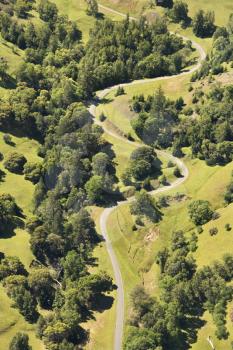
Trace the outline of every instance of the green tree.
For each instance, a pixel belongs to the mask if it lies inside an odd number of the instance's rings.
[[[37,268],[32,270],[31,270],[28,278],[28,282],[29,286],[33,293],[33,294],[37,299],[41,307],[45,309],[51,308],[52,306],[55,294],[54,283],[53,279],[48,269],[44,268]]]
[[[87,5],[87,9],[86,11],[88,15],[96,17],[98,14],[98,4],[96,0],[86,0]]]
[[[9,350],[32,350],[32,348],[29,344],[29,338],[27,334],[21,333],[19,332],[15,334],[15,335],[12,339],[9,346]]]
[[[216,28],[215,23],[215,17],[214,12],[206,12],[206,14],[203,10],[199,10],[195,15],[192,22],[193,27],[193,31],[196,36],[201,37],[210,37],[213,35]]]
[[[20,154],[16,152],[13,152],[9,154],[9,155],[5,160],[4,164],[5,168],[11,172],[21,174],[23,171],[25,163],[26,165],[27,160],[24,156],[23,154]]]
[[[85,188],[87,192],[87,196],[90,201],[94,203],[103,201],[104,195],[104,188],[103,179],[101,176],[95,175],[94,176],[93,175],[87,183],[86,182]]]
[[[39,2],[38,9],[38,10],[40,18],[46,22],[55,23],[57,19],[58,14],[58,10],[56,4],[51,2],[47,0],[42,0]]]
[[[182,21],[187,22],[188,18],[188,7],[187,3],[186,3],[182,1],[176,1],[173,6],[173,8],[169,11],[169,15],[175,23],[176,22],[180,22]]]
[[[0,57],[0,79],[3,84],[6,80],[8,76],[7,72],[9,65],[8,67],[8,63],[7,61],[4,57]]]
[[[212,219],[214,213],[210,206],[210,204],[208,201],[204,200],[198,200],[191,202],[188,207],[189,216],[196,226],[197,225],[202,225],[206,223]]]
[[[18,257],[13,256],[9,256],[2,259],[0,265],[0,280],[12,275],[20,275],[27,276],[27,272],[24,266],[21,262]]]
[[[133,215],[144,216],[149,219],[153,222],[157,222],[161,219],[161,214],[153,197],[144,190],[139,191],[141,192],[136,193],[135,197],[135,201],[133,201],[130,207],[131,212]]]

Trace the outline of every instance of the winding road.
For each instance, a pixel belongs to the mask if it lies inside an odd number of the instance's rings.
[[[134,200],[134,196],[124,201],[118,202],[116,206],[105,208],[100,217],[100,229],[106,243],[106,247],[111,261],[114,273],[115,283],[117,287],[117,295],[116,318],[114,340],[114,350],[121,350],[122,348],[123,331],[124,323],[124,287],[120,267],[107,231],[107,223],[109,216],[112,212],[112,211],[121,206]],[[199,59],[196,65],[188,70],[176,75],[160,77],[149,79],[136,80],[129,83],[121,84],[105,89],[97,94],[100,99],[105,97],[106,95],[120,86],[122,87],[161,80],[166,80],[191,74],[200,68],[201,64],[206,59],[206,54],[203,48],[196,42],[192,41],[192,46],[199,52]],[[166,151],[156,150],[158,155],[162,155],[166,157],[178,166],[182,174],[182,178],[178,178],[168,186],[161,187],[149,193],[153,195],[171,190],[185,182],[189,175],[188,169],[183,161],[173,156]],[[99,121],[96,117],[96,105],[94,103],[88,108],[93,117],[96,124],[101,125],[104,130],[104,132],[124,142],[136,145],[139,148],[142,144],[131,141],[116,133],[110,130]],[[123,17],[126,17],[126,15],[105,6],[99,4],[99,8],[100,8]],[[180,36],[186,41],[190,40],[188,37]],[[131,20],[138,20],[134,17],[130,17]]]

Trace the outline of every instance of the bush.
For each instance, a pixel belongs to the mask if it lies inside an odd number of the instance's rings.
[[[17,332],[15,335],[12,339],[9,346],[9,350],[32,350],[32,348],[29,344],[29,338],[27,334]]]
[[[102,112],[99,117],[99,119],[102,123],[103,122],[106,120],[106,117],[104,113]]]
[[[35,184],[39,181],[41,174],[41,166],[40,164],[32,163],[27,163],[26,165],[25,163],[24,169],[25,179],[30,181],[34,184]]]
[[[197,233],[200,234],[204,231],[203,230],[202,226],[198,226],[197,229]]]
[[[13,145],[14,143],[12,141],[12,137],[8,134],[4,134],[3,137],[4,142],[9,145]]]
[[[183,114],[187,116],[191,116],[193,113],[193,109],[190,107],[185,107],[183,110]]]
[[[160,184],[165,185],[167,185],[167,179],[165,175],[161,175],[159,179]]]
[[[167,168],[171,168],[175,166],[175,165],[170,159],[167,164]]]
[[[181,177],[182,176],[179,168],[176,166],[173,172],[174,176],[179,177]]]
[[[225,226],[226,231],[231,231],[231,229],[232,229],[230,224],[228,223],[226,223]]]
[[[124,88],[120,86],[119,86],[115,94],[115,97],[122,95],[126,94],[125,93]]]
[[[23,155],[16,152],[12,152],[7,158],[4,163],[5,168],[11,172],[13,173],[22,174],[24,169],[24,165],[25,165],[27,161],[25,157]]]
[[[196,200],[198,201],[194,201],[189,204],[188,209],[189,215],[192,221],[193,221],[195,225],[199,226],[204,224],[211,220],[213,215],[213,210],[211,209],[210,204],[208,201],[202,200]]]
[[[212,236],[217,234],[218,233],[218,229],[215,227],[214,227],[209,230],[209,234]]]

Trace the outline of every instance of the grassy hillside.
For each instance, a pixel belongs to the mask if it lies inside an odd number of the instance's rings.
[[[184,200],[180,201],[173,200],[168,208],[163,210],[164,216],[161,222],[156,225],[151,225],[135,232],[132,229],[133,221],[129,211],[129,206],[125,205],[114,211],[109,218],[108,227],[108,231],[121,266],[124,281],[126,297],[126,309],[130,291],[136,285],[141,282],[151,294],[157,295],[159,291],[158,286],[158,268],[154,261],[155,256],[157,251],[163,247],[168,245],[171,235],[174,230],[184,230],[186,233],[192,231],[193,225],[188,218],[188,214],[187,207],[191,199],[208,199],[220,214],[220,218],[205,225],[204,231],[198,238],[198,248],[195,254],[196,261],[200,267],[217,259],[221,259],[222,255],[227,252],[232,253],[232,249],[229,245],[229,241],[231,241],[232,231],[227,233],[224,227],[226,223],[232,224],[232,205],[226,208],[222,208],[223,204],[223,193],[225,188],[229,181],[231,172],[233,169],[233,163],[228,164],[226,167],[209,167],[202,161],[189,159],[189,156],[185,160],[190,172],[190,178],[178,189],[179,193],[185,194]],[[203,330],[200,330],[198,341],[193,349],[198,350],[202,350],[206,340],[203,341]],[[218,227],[219,233],[212,238],[209,234],[209,228],[214,226]],[[209,331],[212,330],[210,334],[214,339],[214,328],[211,317],[206,327]],[[219,346],[229,345],[230,342],[218,341]],[[176,191],[174,190],[165,194],[175,195]],[[208,343],[204,346],[208,349]]]
[[[188,4],[191,17],[196,13],[198,9],[202,9],[206,11],[215,11],[216,21],[217,25],[224,25],[228,19],[230,13],[233,12],[233,4],[231,0],[225,0],[221,1],[215,0],[208,1],[196,0],[186,0],[187,5]],[[114,9],[118,11],[121,11],[125,13],[129,13],[133,15],[138,15],[144,12],[144,13],[148,12],[153,12],[161,14],[164,10],[160,7],[156,6],[152,7],[150,6],[151,2],[148,0],[101,0],[99,3]]]
[[[7,349],[10,341],[16,332],[20,331],[24,331],[28,333],[33,350],[43,350],[44,347],[41,341],[35,337],[35,326],[27,323],[17,310],[11,307],[12,302],[5,293],[3,287],[0,287],[0,341],[2,349]],[[34,186],[30,181],[26,181],[23,175],[19,175],[8,172],[3,165],[4,159],[0,164],[0,169],[5,172],[5,176],[3,180],[0,184],[0,193],[10,193],[15,198],[16,202],[21,209],[26,218],[31,215]],[[0,239],[1,251],[10,256],[18,256],[28,269],[28,267],[33,258],[29,244],[29,234],[22,228],[17,228],[12,236],[6,233]],[[23,154],[29,162],[37,162],[41,159],[37,155],[38,144],[36,141],[18,137],[12,136],[12,140],[16,146],[7,145],[3,140],[3,134],[1,131],[0,136],[0,148],[4,158],[11,152],[16,151]]]

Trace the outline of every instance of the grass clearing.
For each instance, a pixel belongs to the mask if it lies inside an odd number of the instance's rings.
[[[57,6],[61,14],[68,15],[68,16],[71,20],[76,21],[79,29],[81,30],[82,34],[82,39],[85,44],[88,40],[89,34],[90,29],[94,26],[96,20],[94,17],[86,15],[86,8],[87,6],[85,0],[54,0],[54,2]],[[109,12],[104,10],[101,8],[99,9],[100,15],[101,17],[101,15],[109,17],[113,20],[120,20],[123,18],[122,17]]]
[[[216,25],[225,25],[229,17],[229,15],[233,10],[233,4],[232,0],[224,0],[220,2],[217,0],[206,1],[198,0],[185,0],[189,8],[189,14],[192,18],[198,10],[202,9],[206,11],[215,11]],[[101,0],[101,4],[109,7],[121,12],[125,13],[129,13],[137,16],[144,12],[150,12],[160,14],[162,14],[164,11],[162,7],[156,6],[150,8],[149,1],[147,0]]]
[[[0,340],[2,349],[7,349],[10,341],[16,332],[20,331],[28,333],[33,350],[43,350],[44,347],[41,341],[35,337],[35,326],[27,323],[17,310],[11,307],[12,302],[5,293],[3,287],[0,287],[0,297],[1,301],[0,310]],[[29,181],[25,180],[23,175],[19,175],[8,172],[3,165],[4,160],[0,164],[0,169],[6,173],[4,180],[0,184],[0,193],[10,193],[16,200],[16,202],[23,211],[24,215],[27,216],[31,215],[33,191],[34,191],[34,185]],[[15,229],[14,236],[8,236],[0,239],[0,251],[4,252],[7,255],[18,256],[28,269],[33,257],[29,244],[29,234],[23,229]],[[12,135],[12,141],[15,143],[14,147],[7,145],[3,140],[3,133],[0,131],[0,149],[4,156],[4,158],[10,153],[14,151],[24,154],[28,161],[33,162],[37,162],[41,160],[37,155],[38,143],[25,137],[19,138]]]

